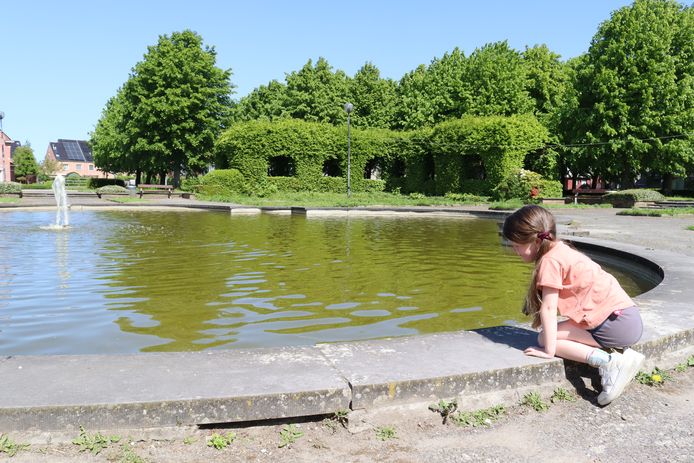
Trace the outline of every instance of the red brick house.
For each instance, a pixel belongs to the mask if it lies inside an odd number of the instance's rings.
[[[14,168],[12,157],[16,148],[22,145],[19,141],[13,141],[7,134],[0,130],[0,182],[6,182],[15,181]]]
[[[115,178],[112,174],[99,170],[94,164],[92,151],[87,142],[82,140],[74,140],[60,139],[56,142],[50,142],[47,149],[45,157],[57,161],[62,167],[56,174],[60,173],[66,176],[70,174],[76,174],[82,177]]]

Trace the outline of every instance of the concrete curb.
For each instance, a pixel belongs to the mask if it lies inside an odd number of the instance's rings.
[[[490,403],[517,401],[524,390],[546,390],[567,383],[564,362],[558,359],[544,360],[525,356],[521,349],[535,342],[535,334],[524,327],[506,327],[382,340],[271,349],[123,355],[21,356],[0,358],[0,375],[3,379],[3,392],[0,396],[0,432],[77,430],[80,425],[93,429],[146,428],[293,418],[334,413],[337,409],[368,409],[458,397],[461,404],[483,401]],[[647,328],[638,348],[653,360],[694,345],[694,311],[690,310],[694,294],[694,271],[687,256],[632,245],[571,237],[579,247],[589,248],[657,279],[663,274],[664,280],[652,290],[637,297]],[[505,216],[503,212],[447,209],[443,212],[498,218]],[[405,208],[408,213],[432,212],[432,208]],[[221,205],[198,205],[215,209]],[[388,209],[374,208],[376,214]],[[235,208],[224,205],[231,213]],[[317,212],[310,209],[299,213]]]

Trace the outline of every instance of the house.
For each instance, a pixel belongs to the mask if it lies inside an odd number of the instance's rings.
[[[15,149],[22,144],[18,141],[14,141],[4,132],[0,129],[0,182],[6,182],[15,181],[13,161],[12,159]]]
[[[51,159],[58,162],[63,168],[54,174],[62,173],[65,176],[72,174],[76,174],[82,177],[115,178],[112,174],[99,170],[94,164],[92,151],[87,142],[83,140],[74,140],[60,139],[56,142],[50,142],[46,154],[46,159]]]

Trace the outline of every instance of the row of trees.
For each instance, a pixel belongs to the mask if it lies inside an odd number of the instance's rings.
[[[478,49],[468,57],[458,48],[440,58],[435,58],[429,66],[420,65],[397,82],[380,76],[380,70],[369,61],[351,78],[340,70],[334,71],[326,59],[320,57],[315,64],[310,59],[299,71],[288,74],[284,83],[274,80],[241,99],[232,112],[232,121],[243,121],[260,119],[271,120],[291,118],[342,125],[346,120],[345,112],[334,102],[351,101],[354,105],[351,122],[358,128],[384,128],[400,130],[414,130],[465,115],[507,115],[533,113],[544,117],[553,112],[565,93],[569,82],[567,73],[557,54],[553,53],[544,44],[527,49],[522,53],[510,48],[507,41],[488,44]]]
[[[408,73],[397,81],[381,77],[378,67],[368,62],[352,77],[340,70],[334,71],[326,59],[310,60],[298,71],[287,74],[284,82],[274,80],[261,86],[237,102],[231,100],[230,71],[215,67],[215,49],[203,47],[201,38],[190,30],[161,37],[157,46],[149,48],[144,60],[136,65],[128,81],[108,103],[91,139],[97,164],[106,170],[132,172],[200,171],[214,159],[213,145],[222,130],[243,121],[294,119],[343,126],[347,118],[341,106],[348,100],[354,104],[351,122],[357,128],[380,128],[401,131],[421,130],[465,116],[489,116],[534,115],[550,132],[546,148],[527,158],[526,167],[553,178],[578,173],[617,181],[629,187],[640,173],[660,175],[667,181],[694,169],[694,10],[671,0],[636,0],[632,5],[615,11],[599,28],[586,54],[565,62],[545,45],[530,47],[519,53],[504,42],[490,43],[466,55],[457,48]]]

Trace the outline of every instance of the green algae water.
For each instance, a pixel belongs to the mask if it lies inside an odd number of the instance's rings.
[[[215,212],[93,211],[72,212],[69,230],[50,230],[44,227],[53,221],[53,212],[0,212],[0,353],[4,355],[29,354],[126,353],[154,351],[180,351],[297,345],[390,337],[481,328],[526,321],[519,311],[532,270],[501,244],[496,221],[470,218],[391,216],[367,217],[314,217],[269,214],[238,216]],[[639,282],[623,273],[616,276],[631,295],[643,292]]]

